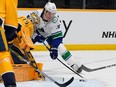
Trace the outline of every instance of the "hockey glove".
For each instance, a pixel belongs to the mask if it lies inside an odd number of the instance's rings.
[[[25,49],[27,53],[28,51],[29,53],[30,49],[36,48],[35,47],[30,37],[30,33],[28,29],[22,27],[21,30],[20,34],[21,33],[20,35],[22,36],[20,37],[17,35],[20,40],[19,46],[21,49]]]
[[[57,48],[53,47],[51,47],[50,50],[50,56],[53,60],[57,59],[58,55],[58,52]]]
[[[40,43],[41,43],[46,39],[41,35],[40,34],[38,35],[34,38],[32,38],[33,43],[39,42]]]

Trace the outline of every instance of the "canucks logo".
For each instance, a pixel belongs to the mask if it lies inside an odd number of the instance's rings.
[[[58,20],[57,16],[56,18],[55,16],[52,20],[53,23],[56,23]]]

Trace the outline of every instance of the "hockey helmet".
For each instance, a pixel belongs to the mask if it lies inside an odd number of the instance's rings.
[[[45,5],[44,9],[45,7],[45,10],[55,14],[57,11],[56,5],[54,3],[50,2],[49,2]]]

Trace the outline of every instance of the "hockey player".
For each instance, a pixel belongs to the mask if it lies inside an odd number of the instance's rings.
[[[13,38],[14,40],[14,34],[15,30],[18,26],[18,21],[17,8],[18,0],[0,0],[0,74],[3,80],[5,87],[16,87],[15,74],[14,76],[13,68],[11,63],[10,58],[11,57],[8,49],[8,44],[11,45],[12,43]]]
[[[21,56],[24,58],[26,58],[23,51],[24,50],[27,52],[31,51],[29,50],[34,48],[35,48],[35,47],[31,39],[32,35],[34,31],[34,28],[32,22],[30,21],[31,20],[23,16],[22,16],[18,18],[18,27],[16,31],[16,36],[13,42],[14,42],[11,48],[10,49],[14,50],[16,52]],[[17,56],[11,52],[11,53],[13,57],[13,62],[16,64],[24,64],[26,63],[22,61],[17,57],[19,56]]]
[[[35,47],[35,46],[32,41],[31,37],[32,37],[34,31],[34,27],[31,21],[27,17],[23,16],[22,16],[18,18],[18,27],[15,32],[16,32],[15,37],[14,41],[13,39],[13,44],[10,48],[11,54],[13,59],[13,63],[16,64],[25,64],[28,62],[24,62],[23,58],[24,59],[25,59],[30,62],[32,63],[29,65],[32,65],[37,68],[37,66],[40,70],[42,69],[40,64],[39,67],[37,63],[36,65],[36,62],[32,56],[29,55],[32,55],[30,51],[30,49],[36,48]],[[38,73],[35,71],[35,75],[33,79],[39,79],[43,80],[44,79],[43,75]],[[39,19],[38,22],[36,21],[39,25]]]
[[[62,39],[63,39],[63,35],[62,30],[60,27],[60,23],[59,19],[56,15],[57,11],[56,5],[54,3],[48,2],[45,6],[42,13],[41,14],[40,16],[38,13],[38,11],[34,12],[29,15],[28,14],[28,19],[29,17],[32,21],[33,23],[33,19],[34,20],[36,19],[31,16],[34,15],[38,15],[36,16],[40,17],[40,24],[35,24],[35,31],[32,38],[34,43],[39,42],[41,43],[42,39],[43,41],[46,40],[50,46],[50,56],[53,60],[58,58],[58,52],[62,57],[72,68],[73,69],[79,73],[82,71],[80,67],[83,65],[77,61],[75,61],[75,59],[70,52],[70,51],[67,50],[63,44]]]

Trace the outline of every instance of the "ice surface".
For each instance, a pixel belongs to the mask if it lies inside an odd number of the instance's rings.
[[[67,87],[116,87],[116,67],[109,68],[93,72],[87,72],[83,71],[82,74],[87,80],[88,78],[87,82],[80,82],[79,79],[81,79],[80,77],[69,70],[59,62],[56,60],[52,60],[49,56],[49,52],[45,51],[39,51],[37,52],[32,52],[37,62],[42,62],[44,64],[43,71],[44,72],[49,76],[53,78],[55,80],[60,83],[63,83],[70,79],[72,77],[74,77],[75,78],[73,82]],[[116,51],[71,51],[72,55],[78,60],[86,66],[90,68],[94,68],[108,65],[116,63]],[[45,80],[47,81],[38,81],[38,80],[22,82],[17,82],[17,87],[58,87],[57,85],[52,82],[48,79]],[[0,83],[0,87],[4,87],[2,83]],[[60,56],[59,55],[59,59],[62,60]]]

